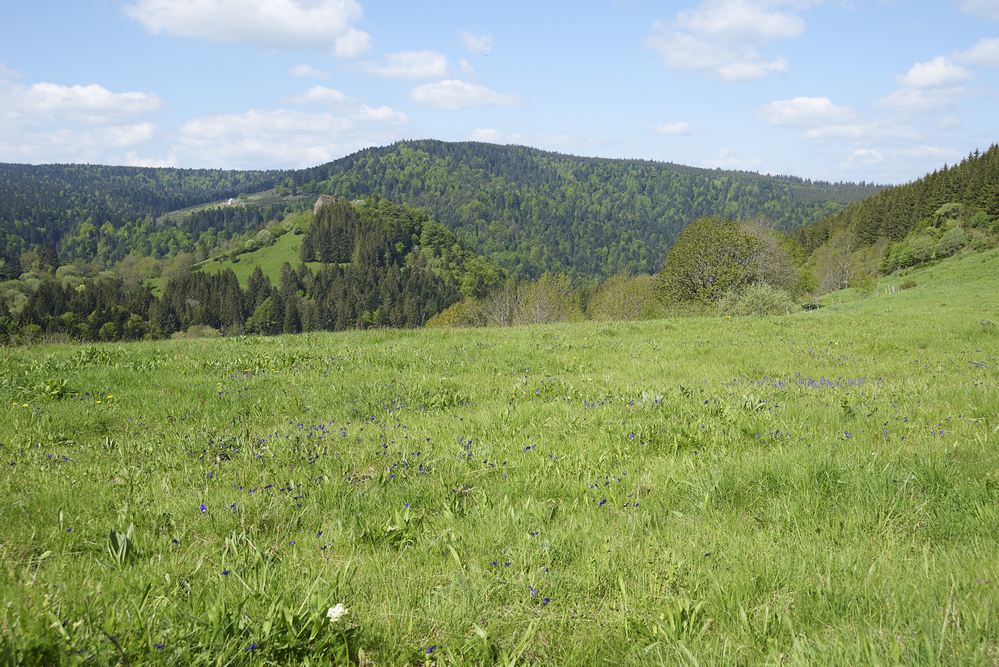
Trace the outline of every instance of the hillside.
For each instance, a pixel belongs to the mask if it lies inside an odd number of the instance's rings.
[[[298,184],[317,184],[325,191],[350,198],[375,194],[424,209],[455,232],[461,241],[519,276],[535,277],[545,271],[564,271],[577,276],[606,276],[623,271],[651,273],[658,271],[670,245],[686,224],[699,217],[713,215],[763,220],[787,231],[817,220],[879,190],[877,186],[813,182],[791,177],[775,177],[746,172],[702,169],[660,162],[575,157],[521,146],[504,146],[471,142],[410,141],[361,151],[332,163],[296,173]]]
[[[206,335],[254,333],[271,334],[355,328],[420,326],[459,299],[481,297],[501,284],[506,276],[495,264],[462,246],[448,229],[428,218],[425,213],[374,197],[362,201],[332,200],[311,211],[298,213],[247,240],[246,252],[212,260],[152,284],[127,281],[113,274],[73,280],[47,272],[38,276],[30,293],[10,292],[20,303],[0,315],[0,337],[29,341],[45,335],[105,341],[167,336],[188,331]]]
[[[73,259],[116,261],[132,249],[151,248],[162,228],[153,224],[152,218],[174,210],[233,197],[245,192],[254,192],[274,186],[280,173],[275,171],[224,171],[220,170],[120,167],[89,165],[29,165],[0,163],[0,263],[0,275],[16,276],[19,254],[28,249],[51,245],[66,262]]]
[[[988,665],[994,663],[999,613],[999,479],[999,254],[993,251],[951,259],[908,274],[915,286],[779,318],[692,318],[630,323],[599,322],[462,331],[387,330],[226,339],[25,347],[0,354],[0,435],[4,456],[0,593],[5,605],[1,652],[13,664],[61,664],[81,655],[98,664],[197,664],[203,655],[228,663],[294,664],[350,653],[354,664],[533,664]],[[330,607],[349,610],[331,628]]]
[[[933,172],[908,184],[885,190],[863,201],[851,204],[842,211],[794,231],[794,237],[811,256],[810,262],[819,292],[833,291],[876,276],[942,259],[965,249],[980,250],[995,247],[999,240],[999,145],[994,145],[984,152],[975,151],[959,163]]]
[[[743,218],[761,218],[790,230],[821,218],[879,189],[873,186],[822,183],[742,172],[700,169],[659,162],[581,158],[517,146],[421,141],[367,149],[328,164],[305,170],[253,172],[60,165],[0,165],[0,276],[17,276],[23,252],[51,245],[61,263],[84,259],[109,267],[130,252],[157,257],[223,246],[233,235],[244,234],[305,206],[320,192],[354,199],[377,195],[422,209],[453,231],[462,243],[521,277],[535,277],[545,271],[564,271],[576,276],[599,277],[625,271],[652,273],[659,269],[668,246],[686,224],[700,216],[717,214]]]
[[[994,145],[984,152],[976,151],[957,164],[944,167],[908,184],[887,189],[864,200],[851,204],[841,211],[819,221],[802,227],[794,234],[809,252],[820,246],[838,233],[847,231],[854,234],[856,246],[869,246],[881,241],[900,241],[921,224],[930,223],[935,213],[944,205],[957,204],[964,208],[970,217],[975,211],[982,211],[992,218],[999,217],[999,145]]]

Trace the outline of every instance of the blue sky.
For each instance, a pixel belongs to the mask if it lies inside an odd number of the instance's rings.
[[[6,4],[0,23],[0,162],[82,162],[193,167],[264,168],[312,166],[366,147],[408,138],[470,139],[528,145],[575,154],[654,159],[698,166],[736,168],[830,180],[905,182],[999,140],[999,0],[734,0],[530,2],[378,2],[371,0],[43,0]]]

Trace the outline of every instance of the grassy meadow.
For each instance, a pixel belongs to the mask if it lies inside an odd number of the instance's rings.
[[[277,337],[0,349],[0,522],[0,662],[18,664],[517,664],[999,664],[999,252],[957,258],[882,283],[875,295],[834,294],[817,310],[776,318],[700,318],[466,330],[390,330]]]

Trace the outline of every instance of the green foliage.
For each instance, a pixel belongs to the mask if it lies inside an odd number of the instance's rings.
[[[606,277],[623,272],[651,274],[660,269],[667,250],[690,220],[711,215],[764,220],[785,231],[821,218],[880,189],[869,185],[832,184],[739,172],[701,169],[648,161],[581,158],[517,146],[501,146],[470,142],[406,141],[382,148],[366,149],[341,160],[301,172],[298,178],[322,181],[328,192],[349,198],[377,195],[422,208],[447,227],[467,246],[521,278],[536,278],[545,272],[562,272],[574,277],[591,276]]]
[[[848,230],[856,236],[855,246],[873,246],[880,240],[899,243],[925,223],[939,228],[947,222],[964,218],[971,211],[976,211],[978,225],[984,221],[984,216],[977,216],[977,210],[993,217],[999,215],[999,145],[992,145],[984,152],[975,151],[958,164],[935,171],[909,184],[884,190],[865,200],[848,205],[845,209],[817,222],[803,227],[794,234],[803,247],[810,253],[838,234]]]
[[[999,250],[954,256],[911,272],[919,288],[846,300],[830,294],[820,309],[773,319],[707,317],[614,323],[608,321],[454,331],[395,330],[5,349],[0,356],[0,449],[3,453],[0,556],[0,662],[6,664],[185,665],[668,664],[743,665],[992,664],[999,605],[992,583],[999,558],[997,452]]]
[[[801,309],[788,293],[782,289],[763,283],[752,283],[741,288],[731,290],[718,300],[718,309],[721,314],[733,316],[753,316],[786,315]]]
[[[610,278],[602,283],[587,303],[586,310],[588,317],[599,320],[626,320],[649,319],[660,314],[654,288],[654,278],[648,275],[636,276],[621,274]]]
[[[661,300],[668,304],[692,303],[709,304],[715,303],[728,293],[741,290],[744,286],[755,283],[766,283],[785,290],[793,289],[801,283],[792,255],[779,237],[766,229],[717,218],[704,218],[693,223],[685,229],[669,253],[662,271],[656,276],[655,289]]]

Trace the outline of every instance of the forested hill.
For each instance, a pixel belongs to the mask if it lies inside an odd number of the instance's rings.
[[[66,165],[0,165],[0,276],[19,276],[21,254],[49,246],[49,257],[64,263],[81,259],[109,267],[129,253],[162,257],[203,247],[207,251],[304,205],[292,195],[309,196],[324,192],[353,199],[377,195],[423,209],[454,232],[462,243],[521,277],[535,277],[546,271],[563,271],[576,276],[606,276],[623,271],[655,273],[674,239],[689,222],[705,215],[762,219],[788,230],[817,221],[878,190],[877,186],[813,182],[791,177],[775,177],[746,172],[701,169],[660,162],[575,157],[528,148],[470,142],[410,141],[361,151],[331,163],[297,171],[236,171]],[[233,207],[216,207],[187,216],[163,216],[167,212],[272,189],[267,208],[250,203]]]
[[[0,260],[12,260],[24,250],[49,244],[60,247],[64,239],[78,236],[81,225],[88,225],[94,229],[94,251],[101,236],[106,243],[123,243],[122,238],[134,238],[135,234],[122,234],[146,218],[195,205],[227,198],[272,187],[284,173],[279,171],[230,171],[203,169],[148,168],[87,165],[32,165],[0,163]],[[66,252],[68,259],[95,259],[84,252]]]
[[[855,248],[874,245],[881,240],[893,242],[901,241],[924,224],[931,225],[938,214],[960,213],[959,206],[970,219],[977,210],[992,218],[999,216],[999,145],[993,145],[984,152],[976,151],[959,163],[933,172],[909,184],[885,190],[870,198],[853,204],[838,213],[815,223],[803,227],[795,233],[799,241],[810,252],[839,234],[850,234],[849,245]],[[948,210],[940,210],[949,204]]]
[[[880,190],[877,186],[815,182],[792,177],[772,177],[754,173],[704,169],[659,162],[576,157],[519,146],[504,146],[473,142],[408,141],[381,148],[366,149],[343,159],[295,174],[299,184],[321,181],[322,189],[339,196],[360,197],[375,194],[427,210],[436,219],[451,228],[465,244],[521,276],[536,276],[545,271],[563,271],[582,276],[605,276],[622,271],[654,273],[660,269],[667,250],[682,229],[692,220],[708,215],[763,219],[787,231],[814,222]]]

